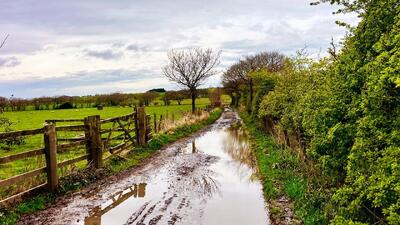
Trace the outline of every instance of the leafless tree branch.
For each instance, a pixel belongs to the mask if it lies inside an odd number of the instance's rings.
[[[178,84],[179,85],[189,89],[192,97],[192,111],[196,110],[195,109],[195,105],[196,91],[199,86],[202,85],[205,80],[212,76],[216,74],[215,68],[220,62],[220,56],[221,52],[216,52],[212,49],[194,48],[190,48],[185,50],[172,50],[168,52],[168,56],[169,62],[163,69],[163,73],[169,80]]]
[[[0,45],[0,47],[1,49],[4,45],[6,41],[10,35],[8,33],[7,35],[4,39]]]

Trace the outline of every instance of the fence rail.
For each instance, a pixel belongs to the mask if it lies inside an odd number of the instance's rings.
[[[1,180],[0,181],[0,188],[6,188],[40,175],[46,174],[46,178],[47,182],[36,185],[29,189],[0,200],[0,205],[7,205],[15,202],[25,196],[41,188],[45,187],[50,191],[55,191],[58,185],[59,176],[57,170],[58,169],[87,160],[87,165],[96,169],[103,166],[103,161],[125,150],[130,150],[135,145],[143,145],[149,140],[150,128],[147,123],[150,123],[149,117],[146,116],[144,108],[140,107],[130,114],[106,119],[100,119],[100,116],[90,116],[83,119],[69,119],[47,120],[43,128],[0,133],[0,139],[16,138],[24,136],[43,135],[44,144],[44,148],[35,149],[0,157],[0,165],[37,156],[43,156],[46,160],[45,166]],[[73,149],[80,146],[84,146],[86,150],[86,154],[59,162],[57,160],[57,155],[68,150]],[[82,136],[76,137],[58,137],[57,133],[82,132]],[[81,124],[56,126],[57,123],[64,123],[66,122],[83,123]],[[104,157],[106,152],[111,153]],[[143,137],[141,142],[139,137]],[[111,128],[107,127],[111,124]]]

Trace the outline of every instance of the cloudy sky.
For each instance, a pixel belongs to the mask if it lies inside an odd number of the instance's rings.
[[[242,55],[253,54],[262,51],[279,51],[288,55],[305,46],[315,56],[324,55],[332,37],[338,42],[347,31],[333,23],[338,19],[353,23],[357,20],[352,15],[331,15],[335,8],[329,5],[309,6],[310,0],[148,0],[0,0],[0,37],[10,36],[5,45],[0,51],[0,96],[14,96],[26,98],[47,95],[83,95],[99,93],[144,91],[156,87],[164,87],[168,89],[176,89],[175,85],[170,83],[162,76],[161,69],[166,63],[166,53],[169,49],[192,47],[211,47],[222,51],[222,60],[219,71],[229,66]],[[206,86],[219,85],[220,77],[216,76],[207,82]]]

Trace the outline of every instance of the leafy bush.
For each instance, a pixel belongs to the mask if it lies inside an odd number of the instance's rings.
[[[7,150],[11,150],[13,146],[20,145],[25,143],[25,138],[23,137],[9,137],[11,138],[0,139],[0,149]],[[8,118],[0,117],[0,132],[10,132],[14,130],[11,127],[13,123]]]
[[[304,140],[308,158],[321,168],[323,173],[328,179],[323,182],[325,189],[335,191],[329,202],[320,205],[318,210],[323,210],[333,224],[400,224],[400,75],[400,5],[398,0],[376,1],[334,1],[328,1],[345,5],[344,11],[360,11],[361,22],[345,40],[340,54],[317,62],[310,61],[301,54],[286,61],[284,69],[278,72],[277,81],[273,89],[263,96],[258,112],[260,118],[271,117],[280,129],[295,132]],[[296,183],[286,183],[287,193],[295,198],[299,194]]]

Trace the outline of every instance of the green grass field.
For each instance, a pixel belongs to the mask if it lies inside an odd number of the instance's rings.
[[[106,107],[102,110],[98,110],[95,108],[82,108],[76,109],[54,110],[23,111],[15,112],[4,112],[1,116],[8,118],[13,122],[12,128],[15,130],[31,129],[43,127],[45,120],[52,119],[81,119],[88,116],[95,115],[99,115],[103,119],[125,115],[130,113],[134,110],[129,107]],[[170,116],[172,112],[175,113],[176,119],[179,118],[181,111],[191,111],[191,104],[190,99],[186,99],[182,101],[181,105],[179,105],[175,102],[171,102],[171,105],[167,106],[160,105],[156,106],[152,106],[146,107],[146,113],[152,115],[155,113],[158,115],[164,115],[168,112]],[[200,108],[204,107],[210,103],[209,98],[201,98],[196,100],[196,106]]]
[[[61,110],[45,110],[31,111],[5,112],[0,116],[8,118],[13,122],[12,129],[18,130],[42,128],[46,120],[53,119],[80,119],[92,115],[99,115],[103,119],[125,115],[130,113],[134,110],[129,107],[105,107],[102,111],[95,108],[85,108]],[[4,179],[26,172],[36,169],[45,165],[45,161],[44,156],[39,156],[30,158],[19,160],[9,163],[0,165],[0,179]],[[164,116],[168,113],[170,118],[173,112],[176,120],[181,116],[181,112],[187,112],[191,110],[191,103],[190,99],[186,99],[179,105],[175,102],[171,102],[170,106],[152,106],[146,107],[146,113],[152,115],[156,114],[158,118],[160,114]],[[13,146],[7,150],[0,148],[0,157],[2,157],[25,151],[43,148],[43,134],[29,136],[25,138],[25,143],[17,146]],[[77,157],[85,154],[85,147],[81,146],[58,154],[57,159],[59,162]],[[196,101],[197,108],[203,108],[211,103],[208,98],[201,98]],[[68,137],[82,135],[82,132],[57,132],[58,138],[63,137]],[[223,96],[223,103],[229,103],[229,97]],[[62,125],[70,125],[75,123],[57,123],[57,126]],[[44,178],[33,181],[29,181],[34,183],[45,179]],[[6,192],[8,190],[0,190],[0,194]],[[68,171],[60,171],[60,173],[65,173]],[[108,128],[106,124],[103,128]],[[82,166],[86,163],[82,161]],[[67,168],[70,170],[75,168]]]

